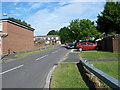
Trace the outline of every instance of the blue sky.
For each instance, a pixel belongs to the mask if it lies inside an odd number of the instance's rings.
[[[9,17],[13,17],[19,19],[24,20],[32,25],[33,28],[35,28],[35,32],[34,35],[45,35],[51,30],[58,30],[63,27],[69,25],[72,19],[73,20],[77,18],[82,19],[89,19],[93,21],[95,21],[97,19],[97,15],[104,9],[105,2],[2,2],[2,13],[6,13],[9,15],[7,16],[2,17],[3,18]],[[1,17],[1,15],[0,16]]]

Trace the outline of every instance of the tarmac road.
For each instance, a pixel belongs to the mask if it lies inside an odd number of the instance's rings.
[[[2,75],[2,88],[42,88],[44,87],[46,78],[49,72],[54,65],[55,64],[59,62],[70,50],[68,50],[65,48],[61,46],[57,46],[52,50],[50,50],[41,52],[34,54],[21,58],[15,60],[7,63],[2,64],[2,72],[0,72],[0,75]]]

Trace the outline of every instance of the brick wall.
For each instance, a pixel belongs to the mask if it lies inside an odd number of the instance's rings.
[[[8,54],[16,52],[28,51],[33,49],[34,47],[34,35],[33,31],[29,30],[19,26],[6,21],[4,21],[3,24],[3,30],[2,32],[4,33],[8,33],[8,36],[5,38],[3,38],[2,43],[2,50],[3,54]]]

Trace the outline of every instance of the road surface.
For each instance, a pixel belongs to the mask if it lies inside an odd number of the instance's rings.
[[[6,63],[2,64],[2,73],[1,71],[0,75],[2,75],[2,88],[43,88],[45,84],[46,78],[49,72],[54,65],[55,64],[59,62],[59,61],[70,51],[65,48],[61,46],[56,46],[53,50],[49,50],[47,51],[41,52],[31,55],[27,56],[23,58],[15,59],[17,60]]]

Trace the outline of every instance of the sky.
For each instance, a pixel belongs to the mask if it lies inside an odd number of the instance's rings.
[[[50,30],[61,30],[59,29],[65,26],[68,26],[71,21],[78,18],[79,19],[89,19],[93,21],[97,20],[97,15],[101,13],[102,12],[104,8],[105,2],[84,2],[77,0],[76,2],[68,1],[67,2],[63,1],[59,2],[55,2],[55,0],[54,1],[46,2],[43,0],[40,3],[39,1],[33,2],[28,2],[28,0],[25,2],[21,2],[17,0],[16,0],[13,2],[9,0],[4,0],[4,2],[2,2],[2,14],[1,14],[0,13],[0,17],[3,18],[11,17],[19,19],[24,20],[28,23],[35,29],[34,34],[34,36],[42,35],[46,35]],[[6,13],[9,15],[3,17],[2,15],[3,14]]]

